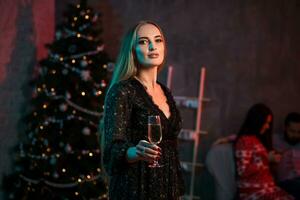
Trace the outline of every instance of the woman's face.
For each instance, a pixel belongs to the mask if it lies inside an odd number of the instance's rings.
[[[165,53],[165,42],[161,33],[159,29],[155,26],[151,24],[145,24],[140,27],[137,32],[137,42],[135,45],[135,51],[138,63],[143,67],[149,68],[150,67],[156,67],[162,64],[164,59]]]
[[[286,125],[285,130],[287,135],[287,139],[290,144],[294,144],[294,145],[298,143],[300,143],[300,123],[298,122],[289,122],[287,126]]]
[[[263,125],[261,129],[260,134],[264,134],[268,129],[270,129],[271,124],[272,120],[272,115],[268,115],[266,119],[266,121]]]

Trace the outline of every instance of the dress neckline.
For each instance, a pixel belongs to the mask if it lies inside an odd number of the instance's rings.
[[[167,121],[170,121],[173,115],[172,112],[171,104],[170,103],[169,96],[168,96],[166,91],[163,85],[158,81],[155,82],[158,84],[159,84],[163,92],[166,99],[166,102],[169,108],[170,115],[168,118],[165,114],[153,100],[153,97],[147,92],[145,87],[140,81],[133,77],[132,79],[136,82],[138,83],[138,84],[142,89],[144,96],[148,99],[150,103]]]

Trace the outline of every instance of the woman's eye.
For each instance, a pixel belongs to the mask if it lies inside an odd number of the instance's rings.
[[[156,39],[155,41],[158,43],[162,42],[164,40],[160,39]]]
[[[139,44],[143,44],[142,45],[149,43],[148,42],[147,40],[141,40],[137,43]]]

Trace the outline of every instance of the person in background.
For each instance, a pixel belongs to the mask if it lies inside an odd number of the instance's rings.
[[[106,96],[104,110],[104,154],[103,160],[105,169],[110,177],[109,190],[109,200],[179,200],[184,193],[184,185],[179,160],[177,144],[177,137],[181,128],[181,118],[170,90],[157,81],[157,77],[162,68],[166,53],[166,41],[161,29],[157,24],[148,21],[144,21],[139,23],[129,30],[123,41],[110,86]],[[157,146],[148,142],[148,116],[153,115],[160,117],[162,136],[162,140]],[[153,163],[157,158],[163,167],[155,168],[150,168],[149,164]]]
[[[283,134],[275,134],[273,140],[274,147],[277,151],[282,153],[282,160],[278,163],[276,173],[277,171],[277,180],[280,187],[281,187],[289,193],[293,195],[297,200],[300,200],[300,113],[292,112],[287,115],[285,119],[284,126],[284,130]]]
[[[256,104],[251,107],[246,116],[245,120],[240,129],[237,135],[237,137],[234,143],[234,152],[236,168],[236,178],[238,190],[238,199],[245,200],[290,200],[294,198],[277,186],[271,173],[269,164],[268,151],[272,150],[272,131],[273,115],[270,109],[265,104]]]

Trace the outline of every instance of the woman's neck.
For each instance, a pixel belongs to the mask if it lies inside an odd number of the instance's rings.
[[[136,78],[148,89],[154,90],[156,86],[157,78],[157,68],[151,68],[153,69],[145,70],[141,70],[137,72]]]

